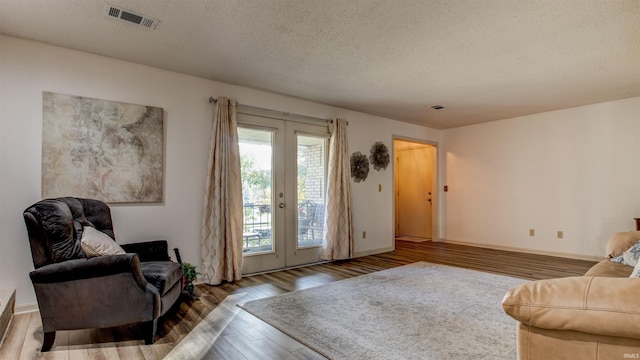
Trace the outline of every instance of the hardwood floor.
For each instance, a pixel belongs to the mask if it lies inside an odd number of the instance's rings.
[[[320,355],[237,307],[238,303],[320,285],[352,277],[419,261],[425,261],[533,280],[568,276],[583,275],[595,262],[482,248],[451,244],[427,242],[419,243],[396,241],[396,251],[371,256],[246,277],[235,283],[218,286],[198,285],[195,290],[200,300],[182,300],[158,323],[158,335],[153,345],[144,345],[139,327],[135,325],[104,329],[90,329],[58,332],[52,350],[46,353],[40,353],[42,330],[39,312],[15,315],[10,328],[0,351],[0,359],[161,359],[165,357],[171,359],[325,359]]]

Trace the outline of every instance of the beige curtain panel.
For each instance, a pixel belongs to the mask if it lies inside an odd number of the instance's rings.
[[[241,279],[242,263],[242,224],[243,220],[242,205],[242,189],[236,113],[236,100],[219,97],[216,104],[215,116],[213,122],[207,178],[202,230],[202,245],[201,249],[203,281],[208,284],[216,285],[226,281],[233,281]]]
[[[350,170],[350,163],[347,136],[347,122],[343,119],[336,119],[330,127],[331,134],[329,156],[325,218],[324,223],[323,250],[320,258],[327,260],[347,259],[353,257],[353,236]]]

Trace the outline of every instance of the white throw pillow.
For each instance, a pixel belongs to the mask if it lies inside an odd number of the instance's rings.
[[[640,241],[637,242],[637,243],[623,253],[624,264],[628,265],[629,266],[636,266],[640,257]]]
[[[85,226],[83,229],[83,234],[81,240],[81,245],[87,257],[89,258],[97,256],[125,254],[126,252],[110,237],[106,234],[90,226]]]
[[[632,274],[628,277],[639,277],[640,279],[640,261],[638,261],[638,262],[631,273]]]
[[[639,277],[640,279],[640,261],[638,261],[638,262],[634,268],[630,277]]]

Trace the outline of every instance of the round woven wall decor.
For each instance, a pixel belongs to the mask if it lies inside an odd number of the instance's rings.
[[[378,171],[382,170],[386,170],[390,160],[388,149],[382,142],[378,141],[371,146],[369,160],[372,165],[373,165],[374,169]]]
[[[369,171],[369,162],[366,155],[363,154],[358,151],[352,154],[350,158],[350,162],[351,176],[356,183],[363,181],[367,178]]]

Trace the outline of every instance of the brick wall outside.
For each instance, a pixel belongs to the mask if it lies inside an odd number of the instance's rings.
[[[306,168],[305,189],[306,199],[319,204],[324,204],[325,180],[325,175],[326,171],[325,166],[325,149],[324,145],[315,145],[311,146],[305,146],[304,150],[306,162]]]

